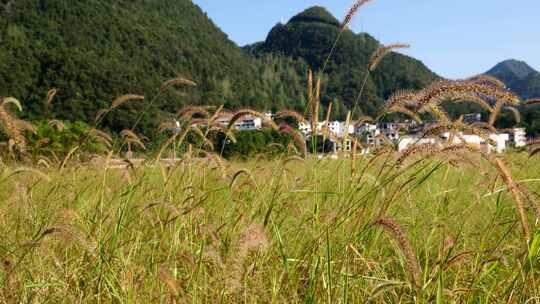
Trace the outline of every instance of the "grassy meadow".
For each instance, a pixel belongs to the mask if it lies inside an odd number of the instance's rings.
[[[153,114],[152,108],[165,101],[169,90],[181,99],[200,87],[194,80],[180,75],[161,84],[154,96],[127,94],[116,98],[104,109],[84,109],[84,118],[74,123],[46,113],[55,107],[57,89],[50,90],[42,107],[48,109],[38,122],[20,114],[25,104],[13,97],[0,97],[0,303],[540,303],[540,236],[539,221],[540,165],[533,156],[540,153],[540,139],[530,141],[526,150],[490,155],[463,140],[463,134],[475,134],[488,146],[491,135],[511,132],[497,129],[501,112],[513,113],[514,122],[521,123],[520,109],[540,105],[540,99],[521,100],[498,79],[482,75],[463,80],[438,80],[419,90],[397,90],[372,118],[362,111],[372,93],[368,81],[385,57],[409,45],[401,43],[378,47],[362,74],[361,86],[346,110],[346,127],[408,120],[421,126],[418,138],[431,137],[436,144],[412,146],[397,152],[399,143],[379,134],[370,154],[362,154],[367,135],[347,132],[340,138],[329,129],[334,112],[343,112],[343,106],[326,96],[328,83],[336,80],[324,73],[335,68],[330,61],[339,49],[339,40],[350,37],[348,26],[354,16],[369,0],[357,0],[341,23],[332,25],[337,37],[317,71],[308,70],[303,113],[280,108],[273,118],[250,108],[229,109],[206,100],[178,109],[172,103],[166,107],[167,119]],[[466,102],[481,110],[485,121],[471,123],[449,111],[448,104],[457,107]],[[351,140],[352,152],[343,152],[335,159],[318,157],[329,139],[335,142]],[[261,119],[263,130],[240,132],[235,124],[248,116]],[[155,127],[149,136],[142,128],[149,119]],[[109,129],[106,124],[122,120],[121,129]],[[310,132],[300,132],[300,122],[310,126]]]
[[[94,164],[71,165],[59,170],[3,166],[0,181],[0,227],[3,239],[0,251],[2,258],[2,300],[7,303],[364,303],[377,303],[456,303],[536,303],[540,290],[538,270],[540,231],[535,232],[534,207],[528,203],[525,209],[531,230],[531,242],[525,240],[513,198],[504,179],[491,163],[470,155],[469,162],[451,163],[452,156],[411,156],[400,164],[395,154],[381,152],[376,155],[330,160],[306,160],[295,157],[231,163],[217,159],[191,159],[188,155],[174,166],[144,165],[122,169],[106,169],[108,160],[104,158]],[[528,159],[528,154],[506,154],[516,187],[528,186],[529,203],[534,203],[533,192],[540,192],[540,165]]]

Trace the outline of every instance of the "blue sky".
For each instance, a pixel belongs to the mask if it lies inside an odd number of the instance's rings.
[[[486,71],[500,61],[512,58],[526,61],[535,69],[540,70],[540,0],[520,0],[516,1],[500,0],[374,0],[362,9],[352,22],[351,29],[356,32],[364,31],[371,34],[383,43],[402,42],[409,43],[412,47],[404,53],[421,60],[439,75],[450,78],[462,78]],[[354,0],[194,0],[225,33],[239,45],[243,45],[263,40],[271,28],[278,22],[285,22],[299,12],[310,6],[319,5],[327,7],[340,21]]]

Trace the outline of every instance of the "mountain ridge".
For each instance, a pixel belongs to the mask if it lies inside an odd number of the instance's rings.
[[[256,56],[263,54],[277,54],[295,59],[303,59],[313,71],[317,72],[325,67],[325,78],[333,80],[324,82],[327,96],[323,99],[323,103],[327,104],[331,101],[340,102],[342,111],[354,108],[354,103],[364,81],[371,56],[382,44],[367,33],[355,33],[349,30],[341,31],[339,21],[324,8],[316,5],[307,9],[294,16],[285,24],[278,23],[270,31],[265,41],[244,48]],[[399,89],[420,89],[441,78],[420,61],[411,57],[397,53],[391,53],[382,61],[377,69],[367,77],[364,94],[359,106],[361,114],[375,116],[387,97]],[[327,56],[339,35],[340,41],[335,45],[334,52],[325,66]]]
[[[529,64],[524,61],[513,59],[508,59],[497,64],[484,74],[492,76],[504,82],[508,87],[522,98],[525,99],[540,97],[540,72],[531,67]]]
[[[24,103],[23,119],[38,120],[54,118],[73,121],[80,120],[91,122],[98,110],[107,107],[115,97],[130,93],[147,96],[149,109],[136,130],[148,136],[157,133],[156,125],[183,106],[224,104],[226,108],[235,109],[246,107],[262,110],[280,110],[285,108],[300,111],[306,107],[306,78],[308,67],[315,72],[320,70],[337,36],[342,36],[323,74],[323,107],[334,101],[333,118],[343,119],[352,108],[366,76],[368,63],[372,54],[381,44],[367,33],[357,33],[347,30],[340,34],[340,21],[322,7],[310,7],[294,16],[285,24],[277,24],[268,34],[265,41],[240,48],[191,0],[132,0],[84,0],[75,2],[66,0],[19,0],[10,7],[9,13],[0,13],[0,38],[4,44],[0,51],[0,96],[15,96]],[[397,53],[390,53],[380,64],[377,70],[368,76],[357,114],[376,116],[388,96],[399,89],[419,89],[441,78],[419,60]],[[103,127],[116,132],[131,127],[139,115],[147,106],[147,102],[134,102],[125,105],[107,116],[103,122]],[[191,78],[198,84],[197,88],[171,90],[162,94],[158,93],[160,84],[179,75]],[[54,88],[59,90],[51,106],[47,106],[44,100],[48,90]]]
[[[523,100],[531,99],[540,97],[540,73],[524,61],[513,59],[508,59],[497,64],[484,74],[492,76],[504,82],[509,89],[516,94]],[[540,136],[540,107],[536,106],[523,106],[519,108],[523,120],[520,125],[526,127],[529,134],[535,137]],[[512,126],[514,122],[512,118],[505,118],[503,114],[503,120],[507,121],[504,125],[504,127]]]
[[[486,73],[491,75],[495,75],[505,73],[509,73],[516,78],[521,79],[526,78],[529,74],[534,72],[538,73],[539,72],[532,68],[529,64],[524,61],[515,59],[507,59],[497,64],[492,68],[488,71]]]

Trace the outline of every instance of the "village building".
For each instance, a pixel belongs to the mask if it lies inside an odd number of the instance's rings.
[[[518,148],[522,148],[527,146],[527,134],[525,128],[515,128],[510,134],[510,141],[514,147]]]
[[[319,122],[317,126],[317,134],[321,135],[326,127],[332,135],[327,138],[333,143],[333,152],[342,151],[351,151],[353,143],[353,138],[356,137],[365,148],[360,150],[361,153],[369,153],[371,147],[376,147],[384,144],[388,141],[394,143],[398,151],[403,151],[414,145],[439,144],[452,138],[452,144],[457,144],[466,143],[479,149],[487,153],[503,153],[510,147],[515,147],[519,148],[527,146],[527,135],[525,129],[521,128],[516,128],[508,133],[490,133],[488,140],[478,135],[472,134],[459,133],[459,136],[452,136],[447,132],[439,136],[427,136],[423,135],[423,130],[429,126],[429,124],[419,124],[413,121],[408,121],[393,123],[385,123],[377,124],[365,123],[357,125],[353,122],[348,124],[341,121],[332,121],[330,122]],[[307,137],[312,135],[310,122],[301,122],[299,125],[299,131]],[[474,113],[464,115],[464,121],[471,123],[482,121],[481,114]]]
[[[249,131],[258,130],[262,129],[262,120],[260,117],[250,116],[252,115],[247,115],[235,122],[234,127],[235,130],[240,131]],[[219,119],[218,118],[218,122],[221,126],[226,127],[229,125],[230,121],[230,117],[223,117]]]

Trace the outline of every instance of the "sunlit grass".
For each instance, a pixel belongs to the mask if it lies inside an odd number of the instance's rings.
[[[353,176],[350,160],[313,160],[283,159],[228,163],[225,173],[211,162],[183,162],[172,168],[155,167],[115,170],[85,165],[67,167],[63,173],[44,170],[49,180],[35,172],[4,168],[1,183],[0,227],[4,239],[1,246],[3,299],[8,302],[116,302],[120,303],[167,302],[204,302],[208,303],[263,302],[294,303],[298,302],[361,303],[371,300],[379,303],[448,301],[463,302],[523,302],[538,295],[537,248],[529,252],[517,219],[514,202],[500,179],[494,183],[494,170],[486,163],[453,167],[438,159],[410,163],[400,171],[393,166],[395,157],[382,158],[364,171],[367,162],[357,158]],[[371,223],[382,217],[395,219],[406,235],[422,270],[418,287],[412,283],[407,261],[395,239]],[[512,170],[517,181],[523,181],[533,191],[540,191],[539,166],[522,155],[511,155]]]

